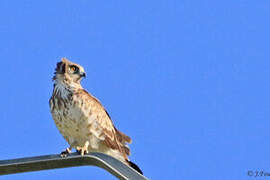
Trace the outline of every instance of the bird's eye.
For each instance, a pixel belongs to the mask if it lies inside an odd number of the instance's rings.
[[[78,67],[74,66],[70,66],[70,68],[71,72],[75,73],[78,72]]]

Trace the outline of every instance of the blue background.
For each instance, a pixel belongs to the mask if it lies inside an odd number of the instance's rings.
[[[0,135],[1,139],[0,152],[0,159],[7,159],[58,153],[68,146],[56,128],[49,112],[48,100],[52,92],[52,78],[56,62],[63,56],[84,66],[88,76],[82,83],[85,88],[101,100],[119,129],[132,137],[133,142],[130,146],[132,153],[130,158],[140,166],[148,178],[155,179],[183,179],[187,180],[202,179],[211,180],[228,179],[239,180],[252,178],[247,176],[247,170],[270,172],[269,112],[270,108],[269,97],[270,88],[269,81],[270,28],[269,24],[270,12],[270,2],[266,0],[229,0],[225,1],[205,0],[176,0],[122,1],[118,0],[98,1],[79,0],[39,1],[32,0],[18,1],[0,0],[0,73],[0,96]],[[4,176],[0,179],[15,180],[42,179],[116,179],[108,173],[96,167],[80,167]]]

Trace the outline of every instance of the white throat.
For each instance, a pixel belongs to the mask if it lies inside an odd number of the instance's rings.
[[[54,85],[54,93],[58,96],[64,99],[67,99],[74,91],[82,88],[83,87],[79,84],[75,83],[69,83],[68,85],[62,81],[55,80]]]
[[[60,81],[56,80],[55,79],[54,86],[54,94],[64,99],[67,99],[70,95],[72,92],[72,88],[67,86],[66,84]]]

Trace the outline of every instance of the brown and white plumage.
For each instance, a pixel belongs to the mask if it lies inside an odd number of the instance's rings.
[[[62,62],[57,63],[54,79],[54,87],[53,94],[50,100],[50,108],[52,115],[57,127],[70,146],[67,150],[69,153],[73,147],[74,148],[81,152],[82,156],[86,152],[101,152],[112,156],[140,171],[139,168],[128,160],[128,156],[131,154],[127,143],[131,143],[131,139],[128,136],[116,129],[108,113],[99,101],[85,90],[83,88],[80,83],[81,79],[85,76],[84,68],[79,65],[71,62],[65,58],[62,58]]]

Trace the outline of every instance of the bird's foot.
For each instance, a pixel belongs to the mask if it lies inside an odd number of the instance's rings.
[[[77,147],[76,149],[77,153],[78,153],[83,156],[84,155],[88,153],[88,148],[84,147]]]
[[[62,152],[61,152],[60,156],[63,157],[67,157],[71,152],[71,148],[66,148],[66,150]]]
[[[88,149],[89,143],[90,142],[86,141],[85,145],[82,147],[77,146],[76,149],[79,154],[83,156],[84,155],[88,153]]]

